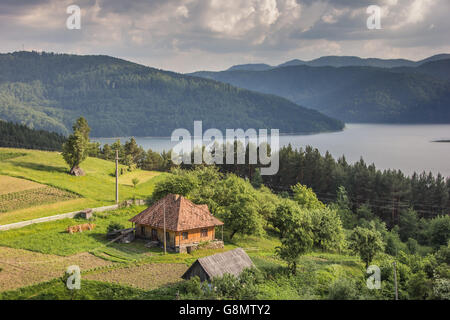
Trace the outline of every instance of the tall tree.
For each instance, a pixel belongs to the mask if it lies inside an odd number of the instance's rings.
[[[79,167],[82,162],[87,158],[89,151],[89,135],[90,129],[86,120],[82,117],[80,117],[73,126],[73,134],[70,135],[66,141],[63,146],[63,150],[62,154],[65,161],[70,167],[70,173],[77,176],[80,175],[84,175],[83,170]]]
[[[349,247],[354,253],[358,254],[365,264],[366,268],[367,268],[377,253],[384,251],[384,244],[382,240],[382,235],[378,231],[371,229],[366,228],[356,227],[350,237],[349,242]]]

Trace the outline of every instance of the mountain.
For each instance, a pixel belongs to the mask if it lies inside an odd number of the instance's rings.
[[[283,133],[315,132],[341,130],[344,126],[342,122],[323,115],[316,111],[299,106],[281,97],[253,92],[215,81],[159,70],[108,56],[85,56],[62,54],[27,52],[18,52],[0,55],[0,119],[25,124],[32,128],[41,129],[67,134],[76,118],[83,115],[92,127],[91,136],[170,136],[175,128],[186,128],[192,132],[193,120],[203,120],[203,128],[217,128],[221,130],[228,128],[277,128]]]
[[[249,64],[235,65],[225,71],[245,70],[250,71],[262,71],[272,69],[278,67],[296,66],[303,65],[315,67],[326,66],[340,67],[351,66],[357,66],[376,67],[385,68],[408,67],[416,67],[428,62],[450,59],[450,54],[438,54],[419,61],[413,61],[405,59],[390,59],[368,58],[362,58],[354,56],[324,56],[313,60],[307,61],[296,59],[291,60],[276,66],[272,66],[265,64]]]
[[[267,64],[244,64],[242,65],[237,65],[230,67],[227,71],[245,70],[256,71],[262,71],[267,70],[272,68],[273,67]]]
[[[361,58],[353,56],[326,56],[306,62],[306,65],[315,67],[328,66],[338,67],[353,66],[360,66],[373,67],[388,68],[406,66],[414,66],[415,62],[403,59],[389,59],[367,58]]]
[[[418,74],[423,74],[431,76],[439,79],[444,80],[450,81],[450,54],[449,58],[445,60],[430,60],[414,68],[395,68],[391,69],[392,71],[399,72]]]
[[[450,54],[437,54],[419,61],[417,63],[416,61],[416,66],[419,66],[425,63],[435,61],[446,60],[450,59]]]
[[[289,61],[288,61],[277,66],[279,67],[296,66],[301,65],[305,65],[309,63],[307,61],[303,61],[298,59],[294,59]]]
[[[447,60],[428,62],[416,68],[393,69],[369,67],[312,67],[304,65],[274,68],[266,71],[230,71],[195,73],[196,76],[201,76],[259,92],[274,94],[284,97],[296,103],[316,109],[332,117],[348,122],[422,123],[450,123],[450,82],[442,78],[449,69],[443,69],[442,65],[448,65]]]

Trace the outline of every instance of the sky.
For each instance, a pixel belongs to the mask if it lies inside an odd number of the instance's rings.
[[[363,57],[421,59],[439,53],[450,53],[450,0],[215,0],[0,0],[0,53],[27,50],[80,54],[106,54],[157,68],[185,73],[202,70],[223,70],[235,64],[252,63],[264,63],[275,65],[293,59],[309,60],[328,55],[351,55]],[[69,5],[77,5],[81,10],[81,29],[68,29],[66,23],[70,15],[66,12]],[[381,29],[367,29],[367,20],[370,16],[366,9],[372,5],[380,6]]]

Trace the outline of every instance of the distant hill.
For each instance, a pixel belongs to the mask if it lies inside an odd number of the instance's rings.
[[[439,79],[446,80],[450,81],[450,56],[449,59],[443,60],[431,60],[422,64],[417,67],[413,68],[395,68],[391,69],[392,71],[399,72],[418,74],[423,74],[431,76]]]
[[[416,67],[427,62],[450,59],[450,54],[438,54],[419,61],[413,61],[405,59],[390,59],[368,58],[362,58],[354,56],[326,56],[315,59],[314,60],[306,61],[295,59],[288,61],[277,66],[272,66],[265,64],[250,64],[236,65],[225,71],[245,70],[250,71],[262,71],[272,69],[278,67],[296,66],[303,65],[316,67],[327,66],[339,67],[352,66],[381,67],[380,68],[411,67]]]
[[[274,68],[266,71],[232,71],[195,73],[196,76],[201,76],[259,92],[275,94],[286,98],[296,103],[310,107],[346,122],[441,123],[450,123],[450,82],[446,79],[450,73],[449,60],[427,62],[418,67],[400,68],[393,69],[355,66],[347,67],[312,67],[304,65]]]
[[[184,128],[192,130],[194,120],[202,120],[204,128],[217,128],[223,130],[227,128],[278,128],[283,133],[332,131],[343,129],[343,123],[313,110],[302,107],[281,97],[253,92],[210,80],[155,69],[108,56],[84,56],[61,54],[25,52],[0,55],[0,119],[25,124],[30,127],[67,134],[76,118],[84,115],[92,129],[91,136],[169,136],[175,128]]]
[[[23,125],[7,122],[0,120],[0,147],[8,147],[54,151],[58,151],[62,150],[62,144],[66,141],[65,137],[59,134],[42,130],[37,130],[31,129]]]
[[[267,64],[242,64],[244,65],[239,65],[233,66],[228,69],[228,71],[245,70],[256,71],[260,71],[267,70],[272,68],[273,67]]]

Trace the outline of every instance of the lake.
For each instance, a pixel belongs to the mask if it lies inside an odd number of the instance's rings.
[[[450,143],[442,142],[432,142],[436,140],[450,140],[450,124],[438,125],[409,125],[387,124],[347,124],[344,131],[309,135],[286,135],[280,136],[280,146],[291,144],[292,146],[297,148],[309,145],[319,149],[322,154],[328,150],[335,158],[345,155],[347,161],[353,163],[363,157],[366,163],[374,163],[378,169],[401,169],[404,173],[409,175],[414,172],[431,171],[435,174],[439,172],[446,177],[450,177]],[[171,149],[177,142],[170,142],[170,138],[150,137],[135,137],[137,143],[146,150],[150,148],[158,152]],[[110,144],[119,138],[95,138],[91,140],[100,142],[102,145],[106,143]],[[119,137],[123,144],[130,137]]]

